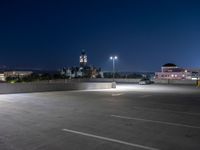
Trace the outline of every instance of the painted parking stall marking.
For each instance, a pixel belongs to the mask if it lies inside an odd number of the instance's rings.
[[[171,110],[164,109],[154,108],[156,109],[143,107],[138,106],[135,106],[131,108],[145,110],[155,112],[155,111],[158,112],[173,113],[180,114],[189,115],[196,116],[200,116],[200,113],[192,112],[186,112]]]
[[[124,93],[113,93],[112,96],[119,96],[124,95]]]
[[[133,120],[147,122],[156,123],[166,125],[174,126],[183,127],[196,129],[200,129],[200,126],[195,126],[183,124],[175,123],[160,121],[152,120],[140,118],[131,117],[123,116],[115,115],[111,115],[109,116],[122,119]]]
[[[78,131],[67,129],[62,129],[62,131],[67,132],[72,134],[76,134],[79,135],[93,138],[102,140],[115,143],[122,144],[124,145],[133,147],[138,148],[145,150],[159,150],[159,149],[151,147],[146,146],[133,143],[131,143],[124,141],[119,140],[106,137],[95,135],[91,134]]]
[[[140,96],[140,98],[147,98],[153,96],[151,95],[144,95]]]

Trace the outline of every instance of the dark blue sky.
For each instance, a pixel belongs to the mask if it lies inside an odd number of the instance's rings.
[[[101,67],[105,70],[111,69],[111,63],[109,59],[110,55],[115,54],[119,56],[117,67],[119,71],[154,71],[159,70],[161,65],[167,62],[171,62],[184,67],[191,67],[195,68],[200,67],[200,2],[191,0],[185,1],[181,0],[179,1],[159,0],[155,1],[151,0],[74,0],[54,0],[26,0],[22,1],[18,0],[14,1],[10,0],[0,0],[0,65],[6,65],[10,67],[31,68],[38,68],[55,69],[67,66],[78,65],[79,55],[82,49],[86,49],[89,59],[89,63]]]

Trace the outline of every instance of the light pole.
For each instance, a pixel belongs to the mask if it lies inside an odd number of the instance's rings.
[[[115,75],[115,60],[119,59],[118,58],[117,56],[110,56],[110,60],[114,61],[113,62],[113,81],[114,83]]]

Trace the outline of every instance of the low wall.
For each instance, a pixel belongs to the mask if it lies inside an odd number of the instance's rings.
[[[156,84],[173,84],[188,85],[196,85],[197,83],[197,81],[193,80],[161,80],[153,79],[155,80],[151,80]],[[114,80],[118,83],[140,83],[138,82],[142,79],[118,79],[118,78]],[[86,81],[97,82],[110,82],[114,81],[111,79],[101,78],[99,79],[89,79]]]
[[[152,81],[154,81],[154,83],[159,84],[174,84],[189,85],[196,85],[197,83],[197,81],[195,80],[160,80],[156,79]]]
[[[125,79],[121,78],[123,79],[117,78],[116,77],[115,82],[120,83],[137,83],[142,79]],[[113,79],[111,78],[97,78],[95,79],[88,79],[88,81],[95,82],[113,82]]]
[[[79,90],[96,89],[107,89],[112,88],[112,83],[89,83],[83,82],[81,83],[14,83],[16,84],[2,83],[0,85],[0,94],[4,94],[19,93],[40,92],[53,91],[60,91],[75,90]]]
[[[38,82],[36,81],[35,83],[70,83],[85,82],[113,82],[113,79],[111,78],[95,78],[87,79],[83,79],[79,78],[81,79],[65,79],[51,80],[47,81],[49,80],[43,81],[38,81]],[[115,82],[120,83],[137,83],[142,79],[124,79],[117,78],[116,77]]]
[[[91,83],[95,82],[99,82],[104,83],[113,82],[113,79],[111,78],[98,78],[94,79],[64,79],[54,80],[44,81],[34,82],[37,83],[52,83],[50,84],[57,83],[75,83],[90,82]],[[192,85],[196,85],[197,82],[194,80],[175,80],[153,79],[155,80],[151,80],[156,84],[175,84]],[[115,82],[120,83],[140,83],[138,82],[142,79],[123,79],[117,78],[116,77]]]
[[[163,80],[153,79],[155,80],[151,80],[156,84],[173,84],[188,85],[197,85],[197,81],[195,80]],[[120,83],[140,83],[138,82],[142,79],[123,79],[117,78],[116,77],[115,82]],[[113,80],[114,79],[106,78],[100,78],[96,79],[87,79],[87,81],[92,82],[112,82]],[[81,81],[80,78],[79,80]]]

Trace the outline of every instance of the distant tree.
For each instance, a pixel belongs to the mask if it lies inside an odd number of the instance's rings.
[[[40,77],[41,80],[51,80],[52,78],[52,76],[48,73],[44,73],[46,74],[42,74]]]
[[[40,80],[40,75],[36,73],[32,73],[34,74],[31,74],[31,77],[33,81]]]
[[[144,77],[140,74],[133,73],[128,75],[127,74],[127,78],[140,78]]]
[[[68,78],[64,75],[62,75],[58,73],[53,75],[53,79],[63,79]]]
[[[142,78],[142,75],[140,74],[134,73],[126,75],[127,74],[117,73],[116,71],[115,76],[115,78]],[[111,72],[105,72],[104,74],[104,78],[113,78],[113,73]]]
[[[31,76],[26,76],[22,78],[21,77],[22,82],[32,82],[33,80],[32,76],[30,75]]]
[[[104,78],[112,78],[113,76],[113,74],[109,72],[105,72],[104,74]]]
[[[6,82],[11,83],[15,83],[20,79],[17,77],[6,77]]]
[[[115,78],[122,78],[122,77],[119,73],[115,73]]]
[[[98,78],[102,78],[100,74],[99,74],[95,77]]]

